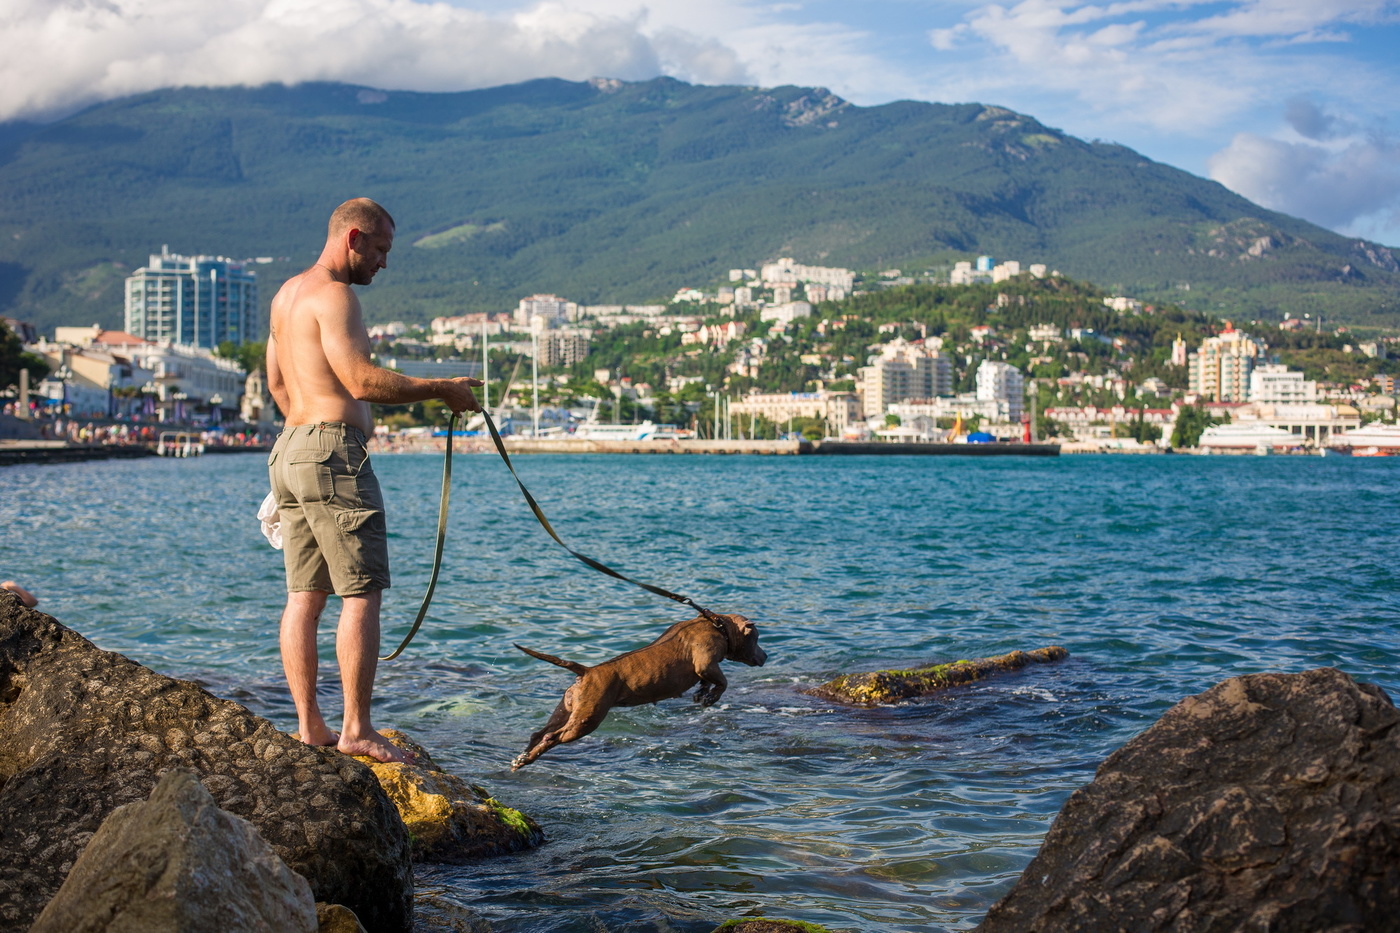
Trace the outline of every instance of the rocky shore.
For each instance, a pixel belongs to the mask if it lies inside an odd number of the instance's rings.
[[[281,862],[306,882],[315,901],[347,907],[369,933],[408,933],[413,927],[413,858],[460,861],[537,845],[544,837],[533,820],[495,801],[486,791],[444,773],[425,755],[425,766],[375,765],[379,771],[330,749],[308,747],[237,704],[213,696],[194,684],[163,676],[120,655],[98,649],[78,633],[0,593],[0,852],[0,933],[27,931],[54,897],[110,816],[126,805],[147,805],[163,775],[187,772],[200,791],[184,785],[179,799],[205,792],[216,807],[251,826]]]
[[[416,929],[490,931],[481,918],[427,914],[415,925],[413,862],[466,863],[540,844],[545,836],[535,821],[433,763],[430,753],[399,732],[390,739],[419,755],[415,765],[373,763],[302,744],[240,706],[93,646],[82,635],[0,593],[0,848],[0,933],[101,933],[105,931],[268,930],[291,933],[408,933]],[[1022,878],[977,927],[985,933],[1037,930],[1172,933],[1256,930],[1278,933],[1353,933],[1400,928],[1400,714],[1383,691],[1330,668],[1295,674],[1260,674],[1233,678],[1182,702],[1101,764],[1093,782],[1072,794]],[[847,702],[899,697],[903,680],[929,690],[1065,655],[1060,647],[900,672],[904,680],[857,675]],[[817,932],[819,927],[771,918],[742,918],[720,927],[742,933]]]

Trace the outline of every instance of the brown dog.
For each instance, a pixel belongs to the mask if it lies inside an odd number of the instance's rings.
[[[672,625],[651,644],[591,667],[514,645],[527,654],[573,671],[579,679],[569,687],[545,726],[532,735],[524,752],[512,761],[512,771],[521,768],[555,746],[586,736],[599,726],[613,706],[637,706],[680,696],[693,685],[701,683],[693,699],[706,707],[717,701],[728,685],[719,662],[729,660],[762,667],[767,655],[758,644],[758,628],[741,615],[715,615],[715,622],[702,616]]]

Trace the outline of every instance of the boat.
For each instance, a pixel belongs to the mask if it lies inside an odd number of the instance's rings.
[[[651,439],[658,428],[650,419],[637,424],[610,424],[591,422],[580,423],[571,435],[574,439],[636,441]]]
[[[1359,457],[1400,456],[1400,425],[1369,424],[1359,428],[1332,434],[1326,442],[1327,453]]]
[[[1204,451],[1218,450],[1235,452],[1270,453],[1279,449],[1303,448],[1306,439],[1289,431],[1260,423],[1236,422],[1206,427],[1201,436],[1197,446]]]

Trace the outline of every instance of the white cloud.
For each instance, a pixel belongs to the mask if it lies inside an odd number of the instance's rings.
[[[718,42],[671,29],[648,36],[643,12],[619,15],[591,13],[550,1],[513,14],[492,15],[447,4],[401,0],[66,0],[8,0],[0,18],[0,119],[53,114],[95,101],[169,86],[250,84],[327,80],[411,90],[463,90],[550,76],[579,80],[599,75],[637,80],[667,73],[702,84],[743,81],[747,72],[734,54]]]
[[[1376,237],[1395,245],[1395,231],[1400,228],[1400,143],[1377,133],[1347,137],[1320,144],[1310,141],[1289,141],[1240,132],[1229,145],[1208,160],[1211,177],[1240,194],[1268,208],[1306,218],[1325,227],[1359,236]],[[1330,126],[1312,120],[1306,127]]]
[[[1098,5],[1066,0],[1023,0],[1013,5],[976,5],[957,25],[929,30],[929,44],[936,52],[953,53],[946,70],[963,72],[957,82],[1014,103],[1029,96],[1067,95],[1098,118],[1121,127],[1145,127],[1156,132],[1181,132],[1205,135],[1250,110],[1314,88],[1334,85],[1339,60],[1318,55],[1316,46],[1348,41],[1351,26],[1395,20],[1396,0],[1225,0],[1224,4],[1202,0],[1152,0]],[[1383,86],[1385,82],[1364,71],[1347,75],[1355,85]],[[973,51],[980,55],[970,66],[966,60]],[[1203,9],[1211,14],[1196,18]]]

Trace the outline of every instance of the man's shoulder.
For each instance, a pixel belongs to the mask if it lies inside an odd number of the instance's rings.
[[[349,285],[338,281],[327,274],[318,275],[315,268],[296,275],[285,282],[274,299],[274,306],[281,306],[289,310],[294,308],[315,314],[344,311],[348,308],[358,308],[358,298]]]

